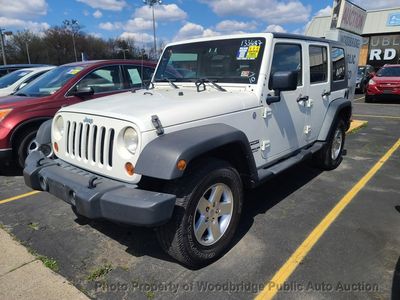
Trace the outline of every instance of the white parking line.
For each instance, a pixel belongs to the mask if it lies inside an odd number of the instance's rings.
[[[364,96],[354,99],[354,102],[364,99]]]

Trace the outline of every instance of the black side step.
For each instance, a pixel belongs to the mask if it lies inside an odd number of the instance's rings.
[[[293,156],[283,160],[271,166],[258,170],[258,176],[259,180],[258,185],[268,180],[282,172],[299,163],[305,160],[310,159],[312,155],[318,151],[324,146],[324,142],[317,142],[310,147],[311,148],[303,149],[300,152]]]

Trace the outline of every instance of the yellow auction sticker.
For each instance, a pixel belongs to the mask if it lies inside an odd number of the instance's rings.
[[[249,59],[257,59],[258,56],[260,51],[260,46],[250,46],[248,49],[247,55],[246,58]]]

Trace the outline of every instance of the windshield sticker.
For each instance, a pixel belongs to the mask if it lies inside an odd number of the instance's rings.
[[[249,77],[250,75],[250,71],[242,71],[241,73],[241,77]]]
[[[237,53],[237,60],[253,60],[257,59],[260,51],[261,46],[244,46],[240,47]]]
[[[74,68],[68,71],[67,74],[74,75],[78,74],[83,68],[81,67],[76,67],[78,68]]]
[[[242,40],[241,43],[241,47],[260,46],[264,43],[260,40]]]
[[[30,73],[31,72],[23,72],[21,73],[17,76],[22,77]]]

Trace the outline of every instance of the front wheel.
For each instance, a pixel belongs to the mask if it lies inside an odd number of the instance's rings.
[[[16,151],[16,160],[20,168],[24,168],[25,164],[25,160],[28,155],[32,152],[38,150],[39,146],[36,141],[36,139],[37,129],[31,129],[26,131],[22,134],[18,140]]]
[[[227,163],[217,160],[204,161],[201,167],[194,167],[185,178],[174,183],[167,188],[167,192],[176,194],[178,199],[173,216],[169,223],[157,229],[157,237],[163,249],[170,255],[185,265],[195,268],[207,265],[222,256],[228,248],[233,237],[239,221],[242,208],[243,191],[241,178],[236,170]]]
[[[313,159],[314,165],[322,169],[327,170],[333,170],[339,166],[343,159],[343,152],[345,140],[345,136],[346,128],[345,123],[342,119],[338,119],[335,124],[333,130],[329,136],[326,144],[316,155]]]

